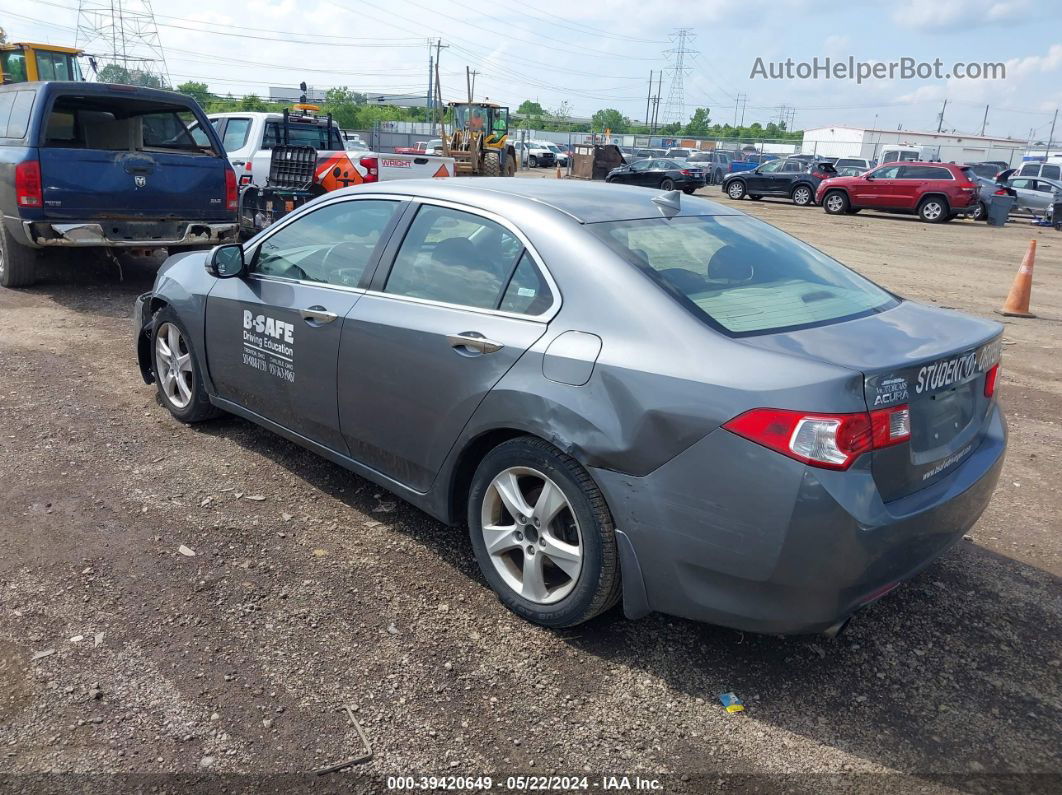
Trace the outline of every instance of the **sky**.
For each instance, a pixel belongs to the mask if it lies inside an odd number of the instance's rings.
[[[1047,140],[1056,108],[1062,103],[1062,4],[1054,0],[901,0],[841,3],[833,0],[629,0],[479,4],[469,0],[214,0],[208,4],[161,2],[154,3],[159,36],[173,83],[202,80],[216,93],[267,95],[269,85],[345,86],[364,92],[425,93],[428,80],[429,40],[442,39],[441,83],[444,100],[466,96],[466,66],[476,71],[475,94],[514,107],[531,98],[550,111],[566,105],[574,116],[588,117],[600,108],[616,108],[632,119],[645,119],[650,72],[664,72],[659,109],[663,122],[675,114],[685,121],[697,107],[709,107],[712,122],[769,122],[791,114],[794,129],[838,125],[962,131],[1027,139]],[[1005,79],[930,78],[865,80],[756,78],[751,75],[756,62],[810,61],[815,58],[889,63],[907,57],[923,63],[940,59],[947,74],[956,62],[1005,63]],[[0,22],[11,39],[74,45],[78,20],[78,0],[0,0]],[[689,30],[681,104],[671,100],[679,26]],[[86,0],[83,5],[111,6],[111,0]],[[105,44],[89,43],[90,52],[106,52]],[[128,11],[147,4],[123,0]]]

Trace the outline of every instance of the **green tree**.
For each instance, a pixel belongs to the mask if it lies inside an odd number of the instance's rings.
[[[709,113],[709,108],[696,108],[689,122],[685,127],[683,131],[685,135],[699,137],[707,136],[710,124]]]
[[[618,110],[610,108],[598,110],[593,116],[592,121],[593,127],[598,130],[603,130],[607,129],[614,133],[622,133],[626,131],[628,126],[627,120]]]
[[[189,81],[176,86],[176,90],[181,93],[194,98],[199,105],[205,108],[209,104],[213,97],[209,91],[208,84],[201,82]]]
[[[543,107],[537,102],[530,100],[526,100],[517,108],[516,113],[523,116],[532,117],[542,117],[547,115]]]
[[[672,136],[679,135],[682,131],[682,125],[677,122],[672,122],[658,128],[658,134],[668,136]]]
[[[239,110],[244,111],[267,111],[270,109],[269,104],[253,93],[243,97],[239,103]]]
[[[99,70],[97,77],[100,82],[132,85],[153,88],[165,88],[163,82],[157,75],[137,69],[128,69],[118,64],[113,63],[105,66]]]

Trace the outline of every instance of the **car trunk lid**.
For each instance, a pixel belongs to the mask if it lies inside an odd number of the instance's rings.
[[[911,434],[909,442],[873,451],[872,469],[883,500],[896,499],[926,487],[944,477],[974,450],[983,438],[994,398],[985,395],[986,372],[1000,361],[1001,327],[996,323],[906,301],[887,311],[850,321],[787,332],[744,338],[743,343],[843,366],[864,373],[864,398],[869,411],[909,405]]]

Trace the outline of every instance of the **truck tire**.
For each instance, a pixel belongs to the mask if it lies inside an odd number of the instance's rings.
[[[7,228],[0,225],[0,286],[11,288],[27,287],[34,284],[37,276],[36,267],[38,256],[37,250],[21,244],[14,240]]]
[[[534,155],[530,155],[528,162],[528,166],[531,168],[538,168],[538,158]]]
[[[514,151],[510,150],[508,153],[505,161],[504,176],[509,177],[515,176],[517,168],[516,156]]]
[[[496,177],[501,175],[500,157],[498,152],[492,151],[488,151],[483,153],[483,160],[482,175],[488,177]]]

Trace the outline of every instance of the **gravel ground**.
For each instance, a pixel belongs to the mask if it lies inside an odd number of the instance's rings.
[[[242,420],[229,418],[192,428],[174,422],[139,378],[131,341],[131,301],[152,284],[153,262],[126,260],[123,282],[112,265],[82,257],[30,291],[0,291],[0,773],[0,790],[113,790],[180,781],[181,787],[384,788],[388,775],[585,774],[590,789],[604,788],[606,774],[657,779],[664,790],[697,792],[727,784],[764,789],[1057,791],[1061,786],[1062,533],[1062,267],[1058,234],[1019,224],[1000,230],[963,221],[937,227],[894,216],[825,217],[820,209],[746,200],[739,205],[836,256],[900,294],[988,316],[1000,305],[1030,237],[1041,241],[1033,297],[1039,320],[1008,320],[1001,389],[1011,424],[1011,448],[996,499],[965,541],[909,583],[859,615],[839,639],[755,636],[655,615],[630,623],[617,610],[573,631],[552,632],[525,624],[500,607],[477,571],[464,530],[441,525],[372,485]],[[349,705],[372,744],[373,761],[317,780],[298,776],[359,754],[362,744],[343,706]],[[745,700],[745,713],[726,714],[717,697],[730,690]],[[224,774],[296,776],[258,780]]]

